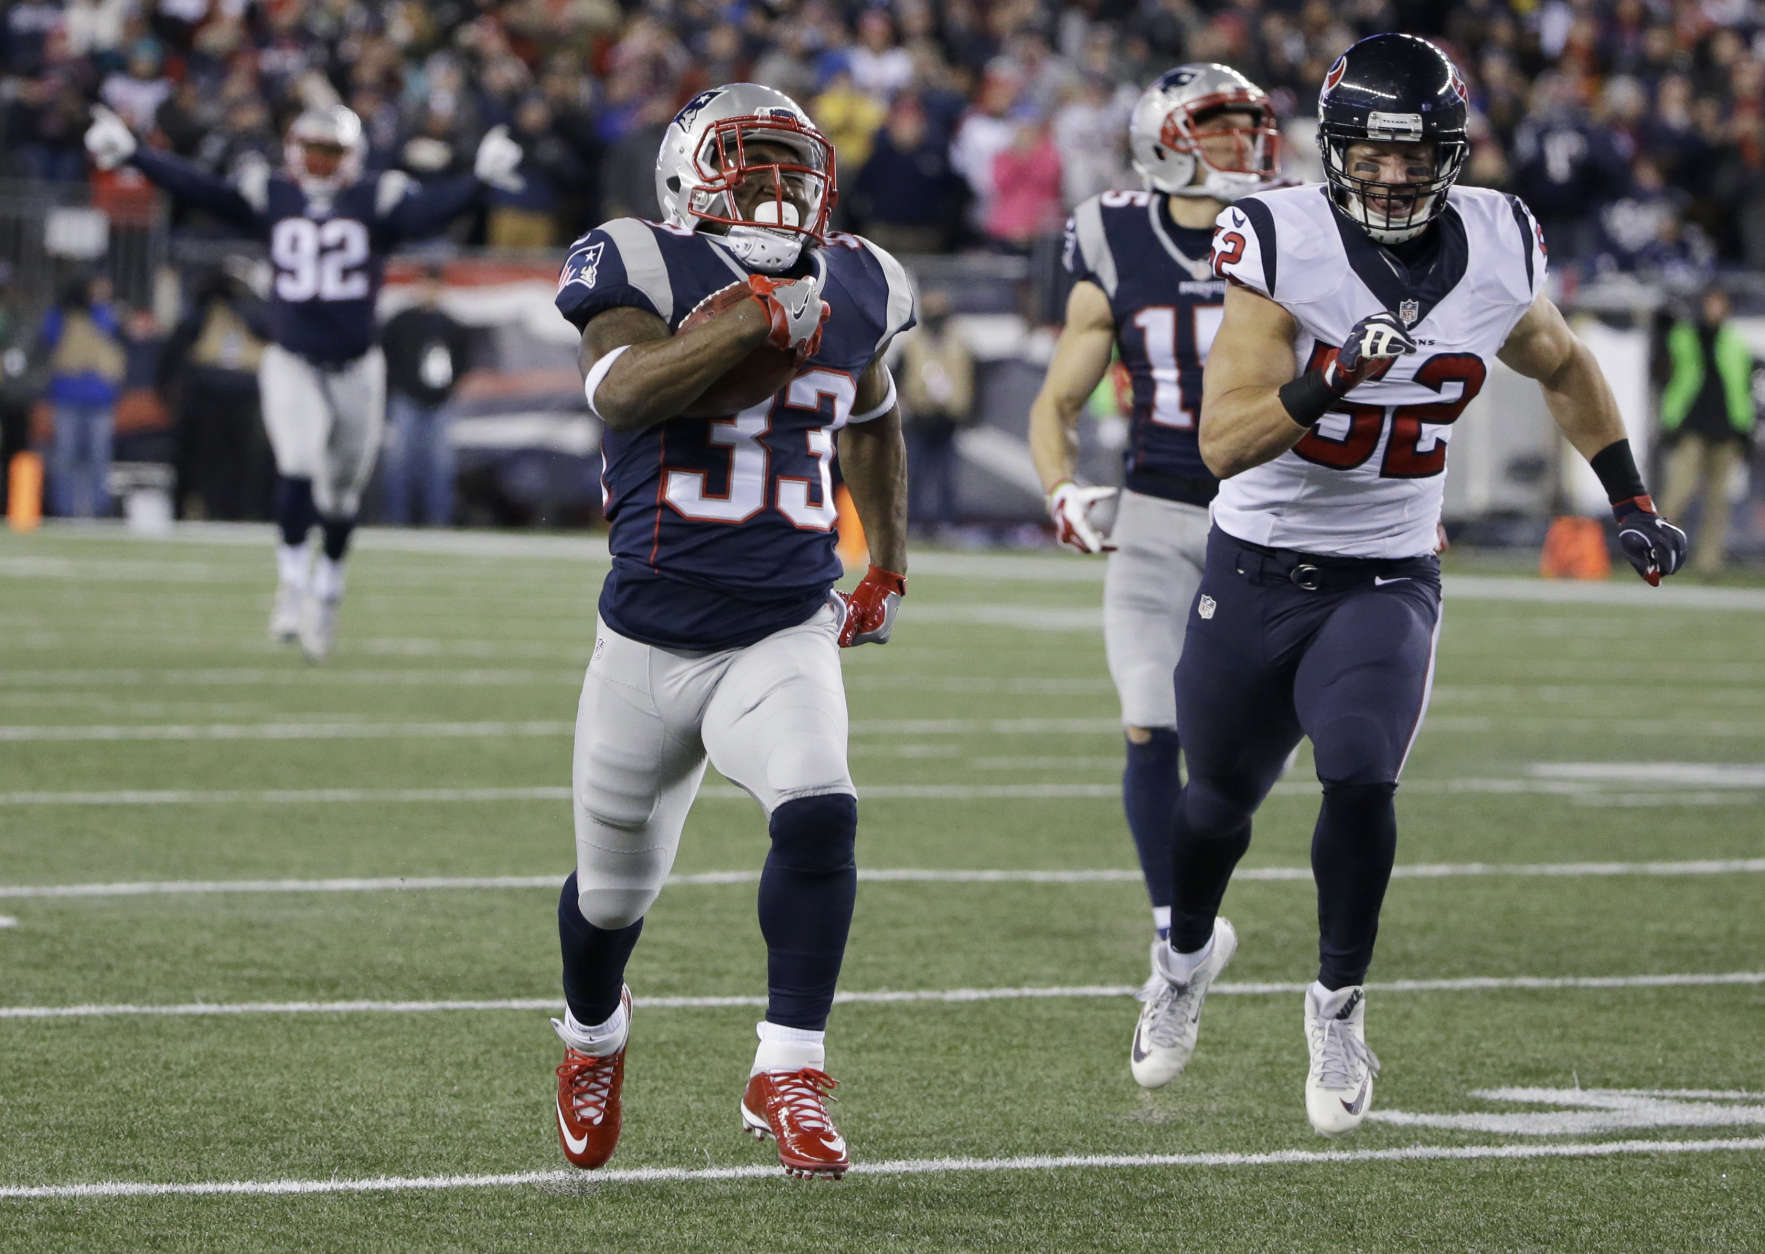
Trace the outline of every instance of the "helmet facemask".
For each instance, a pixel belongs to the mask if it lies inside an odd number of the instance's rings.
[[[291,175],[308,195],[331,194],[358,180],[363,167],[365,143],[359,118],[350,110],[337,106],[327,109],[310,110],[300,115],[290,127],[284,146],[285,160]],[[309,163],[309,148],[323,157],[318,163]]]
[[[824,241],[829,214],[837,196],[834,153],[830,142],[818,131],[781,111],[776,117],[747,116],[724,119],[710,127],[691,161],[694,184],[683,206],[692,218],[725,226],[724,238],[738,258],[752,268],[774,274],[795,266],[805,245]],[[787,149],[787,160],[768,159],[777,155],[752,151],[761,143]]]
[[[1456,181],[1468,155],[1468,143],[1462,139],[1421,140],[1433,147],[1432,176],[1416,181],[1391,182],[1355,176],[1348,167],[1348,149],[1356,143],[1385,141],[1370,140],[1363,134],[1343,133],[1325,123],[1318,132],[1318,142],[1334,204],[1373,239],[1384,244],[1402,243],[1420,236],[1445,209],[1447,189]]]
[[[1209,198],[1230,202],[1269,186],[1278,176],[1281,136],[1265,99],[1254,98],[1249,92],[1236,91],[1203,97],[1170,110],[1159,133],[1159,145],[1192,160],[1191,180],[1180,186],[1162,186],[1163,180],[1149,179],[1153,186],[1172,195]],[[1217,116],[1252,114],[1257,120],[1221,129],[1199,130],[1201,124]],[[1232,143],[1232,156],[1223,160],[1217,159],[1218,150],[1227,139]],[[1210,147],[1216,154],[1216,160],[1208,157]]]

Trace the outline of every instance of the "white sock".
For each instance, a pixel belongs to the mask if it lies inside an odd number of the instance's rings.
[[[629,1031],[629,1016],[622,999],[611,1017],[602,1023],[591,1026],[583,1026],[566,1007],[563,1023],[571,1046],[580,1052],[596,1056],[603,1056],[614,1053],[624,1045]]]
[[[314,570],[313,590],[320,600],[327,602],[338,602],[343,598],[345,590],[345,560],[335,560],[321,554]]]
[[[1171,918],[1172,908],[1168,906],[1152,908],[1152,913],[1155,933],[1168,936],[1171,925]]]
[[[1214,940],[1212,936],[1200,950],[1189,953],[1178,952],[1166,946],[1161,954],[1160,965],[1164,975],[1174,983],[1187,984],[1195,972],[1210,956],[1214,946]]]
[[[1323,1017],[1335,1017],[1362,986],[1349,986],[1334,990],[1327,989],[1320,982],[1314,981],[1308,989],[1308,998],[1318,1014]]]
[[[773,1070],[800,1070],[806,1067],[825,1070],[825,1032],[793,1028],[764,1021],[756,1024],[759,1041],[750,1075]]]
[[[303,589],[308,585],[311,548],[307,542],[294,547],[278,540],[276,551],[276,558],[279,583],[285,586]]]

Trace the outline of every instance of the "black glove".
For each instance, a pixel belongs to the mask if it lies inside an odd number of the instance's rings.
[[[1652,586],[1658,586],[1662,577],[1675,573],[1683,563],[1687,547],[1686,533],[1657,514],[1650,496],[1642,495],[1614,503],[1613,511],[1619,525],[1619,543],[1625,557],[1641,577]]]
[[[1334,361],[1325,366],[1324,380],[1338,398],[1366,380],[1382,376],[1399,356],[1416,352],[1418,347],[1398,318],[1388,311],[1381,311],[1363,318],[1352,327]]]

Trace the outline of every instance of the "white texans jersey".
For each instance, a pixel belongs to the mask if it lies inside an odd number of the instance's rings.
[[[1281,304],[1299,324],[1293,344],[1295,376],[1330,360],[1358,320],[1384,309],[1399,316],[1420,349],[1398,359],[1384,375],[1355,387],[1288,452],[1224,481],[1211,509],[1217,527],[1238,539],[1278,548],[1360,557],[1401,558],[1433,552],[1443,499],[1446,450],[1453,424],[1487,379],[1489,364],[1546,282],[1546,251],[1538,224],[1519,198],[1485,188],[1453,187],[1446,208],[1423,239],[1394,248],[1380,246],[1333,206],[1322,183],[1257,193],[1230,206],[1217,218],[1213,255],[1215,272]]]

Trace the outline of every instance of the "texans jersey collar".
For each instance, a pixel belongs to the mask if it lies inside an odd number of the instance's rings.
[[[1213,278],[1210,258],[1211,244],[1211,231],[1204,228],[1186,229],[1176,224],[1170,213],[1168,194],[1154,192],[1149,210],[1149,219],[1153,232],[1164,249],[1197,281]],[[1202,241],[1198,256],[1190,256],[1175,242],[1187,235]]]
[[[1401,316],[1414,312],[1415,317],[1404,317],[1405,324],[1413,327],[1425,320],[1433,308],[1449,295],[1466,274],[1468,263],[1468,240],[1463,220],[1450,202],[1429,229],[1438,235],[1431,259],[1414,271],[1390,249],[1381,246],[1331,204],[1331,215],[1352,269],[1386,309]]]

